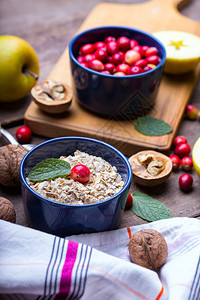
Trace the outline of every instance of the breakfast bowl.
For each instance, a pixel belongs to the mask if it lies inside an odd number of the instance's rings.
[[[77,99],[78,103],[91,112],[106,117],[114,117],[118,116],[126,119],[146,114],[153,106],[158,92],[160,83],[163,75],[163,71],[166,58],[166,52],[162,43],[156,38],[150,34],[140,30],[128,27],[108,26],[110,27],[100,27],[91,29],[83,32],[74,37],[69,46],[69,51],[73,89]],[[114,38],[116,43],[122,38],[128,38],[130,42],[129,48],[124,49],[121,44],[114,50],[106,42],[110,37]],[[156,49],[156,57],[157,61],[147,58],[148,65],[144,65],[145,55],[147,48]],[[97,53],[99,42],[103,42],[102,47],[106,52],[106,58],[104,58]],[[128,65],[126,73],[121,72],[121,68],[118,63]],[[115,65],[114,70],[108,71],[108,61]],[[117,61],[116,52],[118,56],[120,51],[122,60]],[[87,48],[87,44],[91,45],[92,50]],[[101,62],[94,62],[98,57]],[[132,58],[136,53],[136,57]]]
[[[26,216],[30,227],[49,233],[63,237],[74,234],[104,231],[114,229],[119,225],[122,212],[125,206],[126,201],[131,181],[132,175],[131,167],[127,159],[120,151],[106,143],[98,140],[82,137],[62,137],[49,140],[36,146],[25,155],[20,166],[20,171],[22,194],[23,203]],[[69,204],[58,202],[43,196],[36,191],[29,183],[28,177],[32,169],[39,163],[52,158],[57,159],[63,156],[73,156],[77,150],[82,153],[86,153],[94,157],[101,158],[117,169],[117,173],[120,175],[124,185],[117,193],[110,197],[105,196],[105,200],[99,202],[87,204]]]

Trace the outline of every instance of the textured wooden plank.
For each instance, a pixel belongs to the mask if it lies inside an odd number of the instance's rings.
[[[135,130],[133,121],[123,121],[100,118],[80,107],[75,98],[68,113],[62,117],[48,115],[44,113],[32,102],[25,114],[26,124],[30,126],[35,133],[40,133],[48,137],[53,137],[65,135],[82,135],[90,137],[95,137],[110,143],[128,155],[145,148],[153,149],[157,149],[164,152],[169,152],[172,141],[176,133],[186,106],[197,81],[200,67],[193,72],[179,76],[164,75],[160,88],[155,105],[150,114],[167,122],[174,128],[173,133],[160,137],[150,137],[142,135]],[[105,25],[116,25],[133,26],[146,31],[150,32],[173,29],[186,31],[198,34],[200,31],[200,24],[181,15],[177,10],[176,6],[180,3],[183,5],[189,1],[170,0],[170,1],[154,0],[139,4],[120,4],[102,3],[95,8],[86,19],[78,31],[82,31],[93,27]],[[68,53],[68,48],[64,52],[50,74],[49,78],[57,79],[71,85],[71,78]]]

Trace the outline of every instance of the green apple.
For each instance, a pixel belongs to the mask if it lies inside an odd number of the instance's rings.
[[[14,101],[20,99],[24,97],[29,93],[31,89],[35,84],[39,74],[39,64],[37,56],[35,52],[31,46],[24,39],[14,36],[5,35],[0,37],[0,102],[9,102]]]
[[[194,69],[196,65],[200,62],[200,38],[196,35],[187,32],[179,31],[161,31],[154,33],[154,36],[158,38],[164,45],[166,50],[166,57],[165,72],[171,74],[180,74],[188,72]]]

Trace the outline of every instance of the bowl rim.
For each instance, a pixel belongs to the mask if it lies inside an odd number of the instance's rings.
[[[92,74],[98,74],[99,76],[112,78],[115,79],[119,78],[122,79],[130,78],[143,77],[155,71],[165,64],[166,58],[166,50],[164,46],[164,44],[151,34],[145,31],[131,27],[125,26],[99,26],[101,27],[96,27],[83,31],[78,34],[74,36],[69,45],[69,55],[73,62],[77,64],[81,68]],[[80,64],[75,57],[73,53],[72,48],[76,40],[80,37],[89,32],[91,32],[100,29],[123,29],[139,33],[143,35],[147,36],[159,44],[162,49],[163,53],[163,56],[160,62],[155,68],[150,70],[143,73],[131,75],[119,76],[115,76],[111,74],[105,74],[88,68]]]
[[[103,205],[107,202],[111,201],[125,191],[129,186],[131,182],[132,178],[132,171],[131,166],[127,158],[119,150],[107,143],[96,139],[84,137],[70,136],[68,137],[60,137],[51,139],[41,143],[36,146],[26,153],[21,162],[20,167],[20,172],[21,184],[23,183],[26,188],[38,198],[43,201],[46,202],[51,202],[49,203],[55,206],[60,206],[74,208],[80,208],[94,206],[99,205]],[[113,196],[103,201],[95,203],[79,205],[75,205],[57,202],[44,197],[39,194],[32,189],[28,184],[25,177],[24,172],[24,165],[29,156],[35,151],[44,146],[53,142],[65,140],[75,140],[73,139],[79,140],[88,141],[103,145],[103,146],[107,147],[117,153],[124,161],[126,165],[128,171],[128,175],[127,180],[125,184],[121,190]]]

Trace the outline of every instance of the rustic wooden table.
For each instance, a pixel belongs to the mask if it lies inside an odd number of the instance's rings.
[[[40,81],[45,80],[65,48],[88,14],[102,0],[75,0],[59,0],[55,1],[49,0],[32,0],[28,1],[24,0],[1,0],[0,17],[0,35],[6,34],[19,36],[25,39],[33,46],[37,53],[40,64]],[[174,217],[200,217],[200,195],[199,178],[193,170],[191,173],[194,179],[193,190],[189,193],[184,193],[178,189],[178,178],[184,172],[181,170],[176,173],[173,173],[167,182],[155,188],[143,188],[132,182],[131,191],[138,190],[146,193],[164,203],[170,210]],[[5,128],[14,135],[17,128],[23,124],[23,116],[31,100],[30,94],[26,98],[19,101],[14,104],[0,104],[0,121]],[[0,185],[0,195],[7,198],[13,202],[17,215],[17,223],[26,226],[28,225],[23,208],[20,188],[15,188],[5,187]],[[187,137],[189,143],[192,147],[199,136],[200,124],[198,121],[191,121],[184,117],[182,121],[177,135],[183,135]],[[199,22],[200,8],[200,1],[194,0],[181,10],[182,14]],[[130,226],[146,222],[137,217],[130,211],[125,211],[123,215],[121,227]],[[200,93],[200,83],[199,81],[189,102],[195,105],[200,109],[199,97]],[[107,2],[124,3],[140,3],[146,1],[134,0],[115,0],[111,1],[107,0]],[[37,144],[45,140],[45,137],[33,135],[31,142]],[[4,144],[0,141],[0,147]]]

